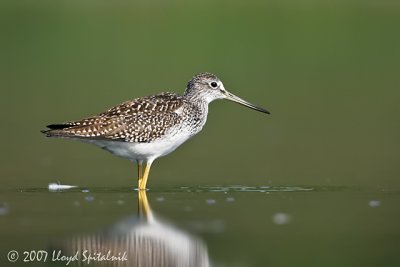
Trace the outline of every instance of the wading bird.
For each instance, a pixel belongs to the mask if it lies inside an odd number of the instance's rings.
[[[138,166],[138,190],[145,190],[151,165],[156,158],[167,155],[201,130],[206,122],[209,102],[219,99],[225,99],[233,101],[255,110],[268,114],[269,112],[242,99],[227,91],[219,78],[211,73],[199,73],[188,82],[187,87],[183,95],[165,92],[150,96],[134,99],[113,107],[98,115],[75,121],[58,124],[47,125],[47,130],[41,131],[49,137],[57,137],[78,140],[96,145],[118,156],[137,162]],[[144,163],[144,172],[142,169]]]

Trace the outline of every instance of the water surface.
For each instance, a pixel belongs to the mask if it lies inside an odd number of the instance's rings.
[[[2,191],[3,201],[1,208],[0,227],[8,230],[1,233],[2,242],[0,248],[3,254],[12,249],[19,252],[42,249],[50,252],[61,250],[67,255],[73,255],[75,251],[111,249],[114,254],[127,252],[132,263],[160,262],[167,259],[173,262],[196,262],[197,266],[394,266],[399,263],[397,255],[400,217],[398,213],[399,191],[375,188],[335,187],[263,186],[255,187],[239,185],[202,187],[176,187],[151,190],[147,192],[148,202],[143,209],[143,203],[139,204],[139,192],[128,188],[78,188],[57,192],[49,192],[47,188],[26,188]],[[1,266],[13,266],[3,257],[1,261]],[[83,263],[78,261],[70,263],[78,266]],[[105,264],[93,261],[92,266]],[[48,264],[53,265],[58,263],[48,260]]]

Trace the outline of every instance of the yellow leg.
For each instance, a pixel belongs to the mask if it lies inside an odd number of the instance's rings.
[[[142,172],[142,165],[143,161],[141,161],[137,160],[138,170],[138,185],[139,189],[142,182],[143,177]]]
[[[152,218],[152,212],[147,198],[146,191],[147,190],[140,190],[138,193],[138,202],[139,206],[138,208],[139,214],[141,217],[143,216],[148,219]]]
[[[146,164],[144,172],[141,180],[139,180],[139,190],[145,190],[146,188],[146,186],[150,170],[152,162],[148,161]]]

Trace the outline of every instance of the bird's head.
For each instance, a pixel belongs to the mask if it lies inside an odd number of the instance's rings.
[[[220,99],[227,99],[245,106],[250,108],[264,113],[269,114],[268,111],[260,107],[258,107],[250,103],[227,91],[224,86],[222,82],[216,75],[209,73],[201,73],[196,75],[189,81],[185,92],[185,96],[198,99],[209,103],[215,100]]]

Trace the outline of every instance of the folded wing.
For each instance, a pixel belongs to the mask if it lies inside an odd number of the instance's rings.
[[[165,135],[169,129],[180,123],[182,118],[175,111],[183,105],[183,100],[181,96],[171,93],[164,93],[152,96],[140,98],[125,102],[106,111],[98,115],[77,121],[73,121],[60,124],[53,124],[46,126],[50,129],[41,131],[50,137],[58,137],[84,139],[94,139],[109,140],[131,142],[150,142]]]

